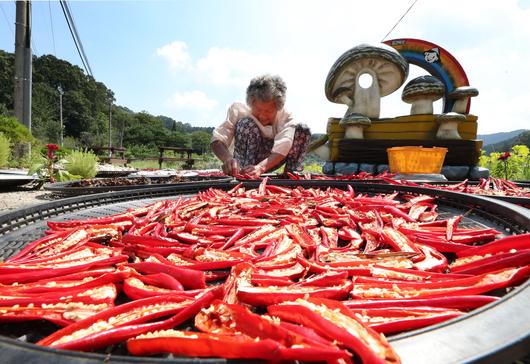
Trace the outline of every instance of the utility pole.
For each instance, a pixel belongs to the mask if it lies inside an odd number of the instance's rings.
[[[14,106],[16,118],[31,131],[31,103],[32,81],[32,62],[31,39],[31,2],[28,0],[20,0],[16,2],[16,25],[15,48],[15,75]]]
[[[112,158],[112,102],[113,104],[112,98],[109,98],[109,158]]]
[[[64,92],[60,84],[57,88],[58,92],[59,92],[60,110],[60,146],[63,147],[63,136],[64,132],[63,121],[63,116],[62,99]]]

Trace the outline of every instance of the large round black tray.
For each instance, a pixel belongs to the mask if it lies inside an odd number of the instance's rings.
[[[233,177],[204,176],[206,177],[196,176],[191,177],[184,177],[187,179],[183,182],[173,183],[163,183],[141,184],[104,186],[84,187],[75,187],[71,186],[74,181],[51,183],[44,185],[44,189],[61,195],[70,196],[90,194],[114,191],[119,191],[135,189],[153,188],[162,187],[160,186],[168,187],[187,186],[208,187],[213,182],[230,182]],[[161,180],[168,177],[145,177],[153,181]],[[126,178],[131,180],[143,178],[141,177],[132,177],[130,178]]]
[[[37,179],[36,178],[32,176],[18,174],[12,173],[3,173],[1,174],[0,175],[0,189],[9,188],[20,186],[33,182]]]
[[[530,301],[530,280],[503,296],[501,300],[476,310],[459,318],[423,329],[390,337],[390,341],[404,363],[454,363],[469,362],[492,363],[509,363],[528,354],[530,345],[530,311],[527,306]],[[163,198],[173,198],[179,195],[193,195],[205,187],[188,185],[139,189],[73,197],[6,213],[0,215],[0,255],[5,258],[11,256],[29,242],[43,235],[47,220],[76,219],[100,216],[121,212],[130,207],[139,207]],[[288,186],[318,187],[322,188],[331,187],[345,188],[350,183],[358,193],[388,193],[396,191],[417,194],[421,193],[435,196],[442,216],[465,214],[462,223],[468,226],[486,226],[495,228],[507,235],[530,232],[530,211],[511,204],[482,197],[431,189],[389,185],[330,181],[275,181],[270,183]],[[70,363],[214,363],[242,362],[217,359],[198,359],[166,357],[162,358],[138,358],[115,354],[82,353],[45,348],[0,335],[0,351],[3,362],[19,362],[63,364]],[[212,182],[209,187],[228,189],[234,187],[234,183]],[[256,187],[260,182],[245,182],[246,187]]]
[[[136,170],[102,170],[97,172],[96,177],[122,177],[127,176],[132,173],[136,172]]]

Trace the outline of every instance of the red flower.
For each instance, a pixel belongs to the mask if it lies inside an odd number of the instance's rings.
[[[54,151],[58,150],[59,148],[59,146],[55,144],[47,144],[47,155],[48,159],[53,159],[54,157]]]
[[[505,152],[505,153],[499,156],[498,159],[499,160],[504,161],[510,157],[512,155],[508,152]]]

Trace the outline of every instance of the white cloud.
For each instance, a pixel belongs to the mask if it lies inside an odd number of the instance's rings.
[[[167,100],[166,104],[167,108],[180,110],[185,109],[191,110],[195,109],[200,110],[211,110],[219,104],[216,100],[208,98],[208,97],[204,92],[200,91],[187,91],[182,93],[175,93]]]
[[[171,71],[175,72],[180,69],[188,69],[191,64],[191,59],[190,55],[187,51],[187,43],[180,41],[175,41],[157,49],[156,54],[162,57],[168,61]]]
[[[297,118],[309,124],[314,132],[325,132],[328,117],[341,117],[347,106],[332,104],[325,98],[324,83],[330,67],[343,52],[360,43],[378,43],[410,5],[410,1],[339,1],[331,3],[324,1],[301,2],[295,0],[282,3],[282,11],[277,13],[267,30],[271,39],[281,39],[270,49],[257,45],[251,48],[239,49],[227,46],[212,46],[204,53],[191,57],[184,42],[174,42],[161,48],[156,52],[169,60],[171,69],[178,72],[179,88],[201,89],[218,100],[217,105],[210,104],[210,118],[202,121],[216,125],[220,123],[219,117],[234,98],[241,99],[250,79],[256,75],[269,72],[282,75],[288,85],[287,106]],[[387,38],[418,38],[433,42],[444,48],[457,58],[467,73],[471,86],[479,89],[480,95],[472,100],[471,113],[479,115],[479,133],[489,133],[527,127],[524,123],[530,119],[530,88],[530,74],[527,63],[530,58],[530,29],[527,25],[530,14],[530,9],[518,6],[517,0],[498,1],[494,0],[474,1],[448,0],[441,6],[428,2],[418,2]],[[388,117],[407,114],[411,106],[401,102],[401,89],[382,99],[381,116]],[[424,72],[420,69],[412,72],[406,82]],[[205,106],[189,102],[199,109]],[[192,94],[182,91],[178,95]],[[204,99],[209,100],[203,92]]]

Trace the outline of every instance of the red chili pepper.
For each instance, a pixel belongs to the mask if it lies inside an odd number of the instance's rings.
[[[149,297],[165,295],[178,293],[178,291],[182,291],[183,289],[178,290],[165,288],[152,285],[146,284],[140,279],[135,277],[131,277],[124,280],[123,285],[123,291],[130,299],[135,300],[141,299]]]
[[[64,294],[66,292],[77,289],[86,289],[111,283],[117,283],[128,277],[131,273],[125,269],[117,270],[113,268],[107,268],[109,269],[93,270],[40,280],[29,283],[23,284],[0,285],[0,294],[6,293],[11,294],[17,293],[34,294],[52,292]]]
[[[530,266],[519,268],[509,268],[490,273],[464,278],[446,281],[429,282],[379,283],[361,283],[364,277],[356,277],[354,280],[354,287],[351,293],[353,297],[374,299],[381,298],[415,298],[481,294],[496,289],[507,287],[518,282],[530,274]]]
[[[53,304],[62,302],[66,303],[71,302],[78,302],[88,304],[99,304],[104,303],[109,305],[113,305],[117,295],[116,285],[112,284],[103,285],[87,288],[72,288],[67,291],[63,290],[58,292],[46,292],[30,293],[24,292],[2,293],[0,296],[0,306],[17,305],[26,305],[33,304],[37,305],[46,304]]]
[[[211,302],[219,293],[219,289],[209,291],[196,299],[184,299],[180,296],[158,296],[134,301],[105,310],[68,326],[39,341],[38,345],[54,347],[59,349],[78,350],[91,350],[117,343],[150,331],[167,329],[175,326],[190,318]],[[161,317],[172,315],[174,316],[161,321],[145,323]]]
[[[335,340],[340,344],[358,354],[364,363],[400,363],[400,359],[383,336],[366,326],[347,308],[339,302],[335,301],[314,298],[312,299],[299,299],[295,301],[286,302],[268,307],[268,313],[281,319],[298,323],[311,328],[321,335],[331,340]]]
[[[241,263],[231,268],[230,274],[225,282],[223,286],[224,290],[223,295],[223,301],[229,303],[237,303],[239,302],[237,294],[241,287],[247,286],[251,286],[251,277],[255,268],[251,264],[247,263]]]
[[[96,257],[87,262],[82,261],[69,263],[67,266],[56,268],[51,267],[47,268],[41,268],[29,269],[23,272],[19,271],[14,273],[0,274],[0,283],[4,284],[32,282],[42,279],[57,277],[75,272],[81,270],[99,267],[111,266],[115,264],[127,261],[128,257],[124,255],[117,255],[107,258],[102,258]]]
[[[428,307],[438,307],[465,310],[474,309],[501,299],[495,296],[479,295],[461,295],[456,296],[440,297],[418,298],[384,299],[358,299],[341,302],[348,308],[375,308],[398,307],[417,307],[421,306]]]
[[[190,289],[201,289],[206,287],[205,276],[204,272],[196,270],[184,268],[185,267],[178,267],[174,265],[151,262],[147,262],[131,263],[127,264],[140,272],[149,274],[164,273],[169,274],[182,283],[183,286]]]
[[[65,327],[75,322],[98,313],[110,307],[106,303],[98,304],[87,304],[80,302],[69,302],[63,303],[41,304],[37,306],[33,304],[9,306],[0,306],[0,322],[15,322],[39,320],[47,320],[59,326]]]
[[[418,254],[417,260],[421,260],[422,253],[420,249],[413,243],[403,234],[397,230],[389,227],[384,227],[382,230],[382,236],[385,242],[391,246],[397,251],[408,252]]]
[[[448,268],[448,262],[445,256],[434,249],[426,245],[416,244],[414,245],[423,253],[424,259],[414,262],[414,268],[424,271],[443,272]]]
[[[248,359],[277,359],[280,355],[280,345],[275,341],[268,339],[256,341],[254,339],[241,335],[234,336],[230,335],[222,335],[210,333],[191,332],[175,330],[165,330],[138,336],[132,339],[127,342],[127,349],[131,354],[141,356],[163,353],[171,353],[178,356],[201,357],[220,357],[230,359],[235,359],[239,358]]]
[[[297,332],[289,330],[286,326],[282,326],[280,322],[251,312],[248,308],[235,304],[228,304],[218,301],[212,304],[208,309],[203,309],[195,318],[195,326],[204,332],[234,335],[239,335],[243,334],[256,340],[263,340],[270,339],[280,343],[280,352],[277,359],[311,361],[317,360],[321,361],[336,360],[340,358],[348,359],[349,355],[346,351],[341,350],[329,343],[323,343],[322,340],[316,340],[311,337],[301,335],[299,331]]]
[[[285,226],[285,228],[291,238],[305,249],[307,249],[311,251],[315,249],[316,245],[314,240],[312,238],[303,227],[294,224],[290,224]]]
[[[462,215],[458,215],[458,216],[451,218],[447,220],[447,225],[446,238],[448,241],[452,240],[453,234],[456,229],[458,224],[462,218]]]
[[[114,223],[126,221],[134,221],[134,215],[129,212],[124,212],[126,213],[96,218],[80,220],[71,220],[59,222],[55,221],[48,221],[48,227],[53,230],[62,230],[66,228],[72,228],[80,226],[97,225],[111,225]]]
[[[344,280],[348,278],[348,272],[344,271],[338,272],[330,271],[319,275],[315,275],[310,278],[302,280],[295,284],[294,286],[335,286],[340,284],[344,282]]]
[[[310,297],[331,298],[329,299],[341,300],[347,297],[352,288],[352,282],[344,279],[341,283],[334,286],[325,287],[319,286],[294,286],[276,287],[272,286],[268,287],[254,287],[248,286],[240,287],[236,295],[240,301],[254,306],[267,306],[285,301],[294,300],[298,298]]]
[[[501,253],[486,257],[482,256],[470,256],[458,259],[453,262],[450,267],[451,271],[466,274],[483,274],[505,268],[514,267],[521,267],[530,264],[530,249]]]
[[[452,280],[460,278],[466,278],[470,276],[466,274],[446,273],[427,272],[415,269],[411,269],[395,267],[390,267],[378,265],[375,265],[370,268],[370,276],[380,279],[398,281],[414,281],[418,282],[425,281],[441,281]]]
[[[526,249],[530,249],[530,234],[524,234],[520,235],[513,235],[505,237],[483,245],[481,246],[471,247],[467,250],[457,252],[457,257],[465,257],[475,255],[479,255],[494,254],[502,252],[506,252],[513,249],[518,250]]]
[[[306,272],[306,268],[296,261],[294,264],[275,267],[266,267],[266,270],[262,267],[258,272],[260,273],[270,275],[268,276],[285,277],[291,279],[297,279],[303,276]],[[261,267],[256,267],[257,269]]]
[[[443,308],[419,307],[410,307],[404,308],[398,307],[349,309],[351,312],[357,316],[360,320],[371,328],[378,332],[386,334],[394,333],[416,329],[442,322],[460,316],[465,313],[460,311]]]
[[[27,245],[22,249],[15,255],[5,260],[6,263],[10,263],[18,261],[23,259],[29,255],[35,250],[48,247],[53,246],[58,243],[62,242],[65,236],[70,235],[76,232],[68,231],[59,231],[43,237],[32,242]]]

